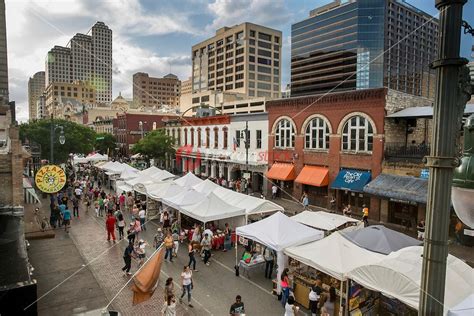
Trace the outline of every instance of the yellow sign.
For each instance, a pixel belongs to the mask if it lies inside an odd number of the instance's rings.
[[[64,186],[66,182],[66,175],[63,169],[56,165],[46,165],[41,168],[36,174],[35,179],[36,186],[43,192],[48,193],[55,193],[61,190]]]

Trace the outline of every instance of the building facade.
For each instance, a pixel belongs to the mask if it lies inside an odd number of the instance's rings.
[[[166,121],[177,117],[176,115],[153,113],[118,113],[116,117],[113,121],[113,133],[116,139],[117,145],[120,155],[129,157],[133,145],[141,139],[149,132],[163,127]]]
[[[6,29],[5,8],[5,1],[3,0],[0,3],[0,99],[2,104],[7,104],[9,100],[8,74],[7,44],[7,33]]]
[[[192,80],[192,87],[193,93],[211,90],[235,92],[243,94],[249,97],[261,97],[276,98],[280,97],[281,73],[281,56],[282,36],[280,31],[250,23],[244,23],[231,27],[224,27],[217,30],[216,35],[192,47],[192,63],[193,67]]]
[[[76,80],[87,81],[96,89],[95,101],[101,103],[107,103],[112,101],[112,30],[102,22],[96,22],[92,27],[87,34],[78,33],[68,42],[67,47],[55,46],[48,52],[45,64],[45,84],[61,82],[71,83]]]
[[[403,1],[397,0],[380,1],[360,0],[336,1],[311,11],[309,18],[292,25],[291,76],[291,96],[300,96],[327,92],[386,87],[406,93],[434,99],[435,73],[428,65],[435,59],[437,52],[438,20]]]
[[[168,74],[162,78],[150,77],[147,73],[139,72],[133,75],[133,100],[135,104],[146,107],[159,107],[162,105],[168,105],[175,108],[179,108],[180,102],[181,86],[181,82],[175,74]]]
[[[165,123],[166,134],[175,139],[176,156],[167,161],[167,168],[176,173],[185,173],[189,171],[203,177],[209,177],[214,179],[223,178],[227,180],[234,180],[248,176],[251,190],[257,192],[265,191],[267,186],[264,175],[267,169],[267,136],[268,117],[267,113],[254,113],[256,114],[220,115],[205,117],[182,118],[171,120]],[[245,132],[247,128],[249,136],[248,156],[245,145]]]
[[[36,105],[36,115],[35,119],[39,119],[37,120],[43,119],[47,117],[46,102],[46,96],[43,94],[37,98]],[[31,120],[31,115],[30,118]]]
[[[37,107],[37,103],[39,98],[43,93],[45,89],[45,71],[41,71],[34,74],[33,77],[30,77],[28,83],[28,93],[29,115],[29,121],[33,120],[38,119]]]
[[[74,100],[84,105],[88,105],[96,103],[96,92],[94,87],[88,82],[79,81],[75,81],[71,83],[60,82],[56,83],[56,82],[51,83],[46,87],[45,92],[45,103],[48,115],[56,111],[62,111],[62,107],[65,100],[69,99]]]

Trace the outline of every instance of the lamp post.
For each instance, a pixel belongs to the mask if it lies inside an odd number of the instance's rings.
[[[465,105],[470,96],[466,88],[468,81],[463,68],[467,61],[459,56],[462,15],[462,9],[467,0],[436,0],[436,7],[440,12],[439,24],[440,28],[438,59],[431,64],[436,71],[437,78],[436,89],[436,97],[433,112],[433,127],[430,156],[426,156],[426,163],[430,171],[428,186],[428,192],[426,230],[424,245],[419,311],[419,315],[443,315],[444,305],[446,266],[448,251],[447,246],[451,200],[451,188],[453,176],[453,169],[459,164],[456,155],[456,139]],[[462,91],[460,87],[464,87],[466,91]]]
[[[144,137],[144,128],[143,124],[145,123],[145,124],[148,122],[139,121],[139,126],[141,133],[141,139],[145,138]]]
[[[65,139],[64,130],[63,126],[54,124],[54,118],[52,113],[51,115],[50,134],[50,142],[51,146],[50,147],[50,163],[54,165],[54,146],[55,130],[60,129],[59,143],[62,145],[65,143]]]

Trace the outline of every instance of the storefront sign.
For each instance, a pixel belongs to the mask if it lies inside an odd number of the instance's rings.
[[[390,198],[391,203],[392,202],[399,203],[403,204],[414,205],[416,206],[417,204],[416,202],[408,201],[401,200]]]
[[[35,179],[36,186],[44,193],[55,193],[61,190],[64,186],[66,182],[66,175],[63,169],[56,165],[46,165],[41,168],[36,174]]]

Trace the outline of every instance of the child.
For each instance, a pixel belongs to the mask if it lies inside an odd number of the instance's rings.
[[[173,242],[174,242],[173,255],[174,257],[178,257],[177,256],[179,245],[179,237],[178,230],[174,230],[172,234]]]
[[[99,203],[96,201],[94,205],[95,209],[96,217],[99,217]]]

